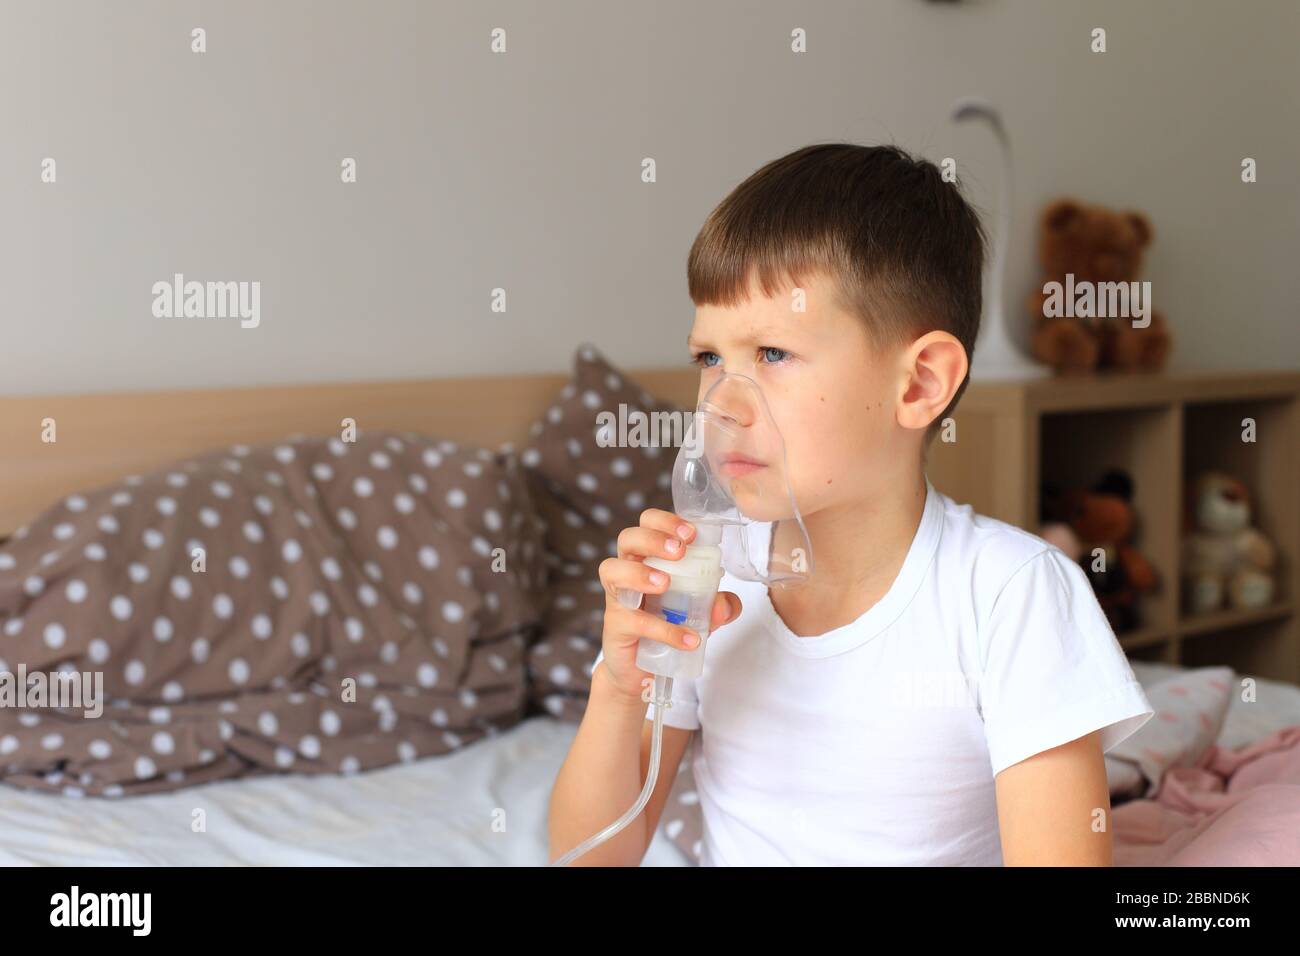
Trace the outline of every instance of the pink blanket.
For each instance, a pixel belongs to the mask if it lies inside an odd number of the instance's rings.
[[[1194,767],[1175,767],[1166,772],[1154,797],[1122,803],[1112,811],[1115,866],[1300,866],[1300,725],[1291,725],[1235,752],[1212,746]]]

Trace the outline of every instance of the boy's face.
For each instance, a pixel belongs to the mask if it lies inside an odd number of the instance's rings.
[[[821,275],[804,280],[805,311],[795,312],[793,287],[766,298],[752,285],[750,300],[734,307],[698,306],[688,344],[702,370],[698,399],[726,372],[748,376],[758,384],[784,441],[790,485],[804,517],[837,505],[859,505],[898,473],[907,449],[901,442],[903,430],[895,420],[895,406],[902,392],[901,364],[903,346],[883,351],[871,345],[861,321],[835,305],[833,281]],[[763,503],[784,493],[777,467],[744,474],[743,469],[732,477],[733,491],[743,511],[759,521],[788,517],[788,506],[779,514],[745,506],[744,489],[762,489]],[[739,398],[733,412],[744,427],[753,414]]]

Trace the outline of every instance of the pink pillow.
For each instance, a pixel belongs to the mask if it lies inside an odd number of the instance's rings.
[[[1216,741],[1226,716],[1237,675],[1232,668],[1220,666],[1194,669],[1144,689],[1156,715],[1136,732],[1111,749],[1105,756],[1129,761],[1137,765],[1148,782],[1145,797],[1154,797],[1165,771],[1176,766],[1194,766]]]

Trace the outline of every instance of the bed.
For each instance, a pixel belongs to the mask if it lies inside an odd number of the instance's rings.
[[[82,800],[0,787],[0,864],[68,866],[235,865],[405,865],[534,866],[546,862],[545,808],[551,785],[576,731],[576,724],[539,714],[496,736],[448,756],[380,769],[352,777],[280,777],[220,782],[169,793],[114,800]],[[1259,706],[1233,702],[1217,742],[1225,748],[1237,748],[1287,725],[1300,724],[1300,686],[1262,680]],[[643,861],[644,866],[690,866],[696,861],[665,833],[671,815],[666,815]],[[1175,675],[1182,669],[1169,665],[1135,662],[1134,672],[1146,687]],[[207,833],[191,833],[192,814],[197,806],[207,810]],[[493,811],[502,806],[511,808],[505,832],[492,831]]]
[[[5,481],[0,497],[0,559],[22,550],[32,527],[52,540],[22,559],[72,594],[65,565],[105,540],[103,520],[84,537],[59,510],[132,509],[130,490],[153,487],[172,504],[161,512],[172,521],[190,477],[229,486],[256,461],[280,476],[248,494],[271,533],[257,532],[258,547],[283,563],[294,516],[304,530],[336,521],[330,484],[341,479],[338,429],[360,424],[369,436],[361,456],[387,473],[452,462],[502,488],[502,511],[536,509],[546,581],[522,573],[463,615],[415,619],[424,600],[395,585],[390,622],[368,619],[374,600],[333,615],[347,594],[303,602],[297,616],[216,616],[252,630],[251,646],[291,648],[309,661],[333,659],[315,645],[366,647],[360,633],[383,625],[436,646],[406,685],[383,676],[394,641],[376,641],[368,691],[376,698],[370,726],[343,729],[372,746],[360,762],[330,749],[330,733],[295,731],[286,748],[286,728],[305,702],[313,728],[330,716],[317,679],[298,670],[240,690],[239,701],[257,693],[259,713],[243,715],[225,688],[175,688],[172,680],[151,697],[141,682],[120,686],[113,724],[122,728],[111,748],[94,732],[77,744],[75,758],[36,768],[13,762],[38,742],[60,755],[89,723],[66,720],[54,731],[27,714],[0,730],[0,863],[11,865],[540,865],[545,862],[548,795],[583,710],[604,599],[594,575],[613,534],[647,506],[671,507],[665,478],[673,456],[650,451],[595,481],[578,451],[591,440],[591,409],[621,407],[650,416],[694,407],[697,376],[692,369],[620,371],[586,344],[577,352],[573,374],[68,397],[0,398],[0,443]],[[1244,702],[1221,679],[1220,710],[1195,748],[1145,757],[1136,738],[1130,764],[1108,754],[1115,813],[1153,801],[1167,765],[1193,770],[1209,751],[1243,748],[1300,729],[1300,686],[1259,679],[1255,701]],[[93,614],[80,625],[48,624],[32,612],[48,592],[23,577],[11,555],[0,567],[0,625],[9,641],[32,639],[53,663],[99,625]],[[644,865],[683,867],[697,862],[700,825],[687,754]],[[468,562],[483,528],[457,521],[458,502],[426,516],[446,571],[450,554]],[[381,525],[378,549],[356,558],[354,585],[362,595],[390,577]],[[1152,690],[1217,676],[1134,660],[1138,680]],[[124,614],[119,624],[153,649],[175,647],[183,624],[134,623]],[[142,559],[130,562],[132,581],[149,581],[148,550],[158,551],[166,534],[122,518],[110,534],[143,530]],[[319,533],[315,545],[335,547],[370,529],[365,516]],[[316,555],[332,586],[351,572],[324,551]],[[384,735],[407,724],[420,725],[422,737],[393,746]],[[436,478],[422,477],[415,497],[443,495]],[[457,586],[481,598],[488,588],[467,573]],[[401,484],[365,495],[411,501]],[[1130,861],[1148,860],[1156,837],[1148,834]],[[229,558],[244,564],[227,589],[248,581],[244,554]],[[529,590],[546,592],[546,608],[531,606]],[[505,485],[534,496],[526,507]],[[511,471],[516,456],[528,469],[522,477]],[[220,521],[188,525],[200,534]]]

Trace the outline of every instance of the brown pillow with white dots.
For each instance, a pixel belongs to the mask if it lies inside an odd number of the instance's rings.
[[[541,533],[522,471],[511,457],[417,435],[359,432],[354,440],[297,438],[274,446],[234,448],[63,500],[0,547],[0,698],[0,781],[77,796],[135,794],[266,772],[351,773],[451,751],[519,722],[526,710],[525,650],[541,619],[546,583]],[[40,687],[76,692],[73,675],[84,675],[80,697],[34,697]]]
[[[675,405],[661,401],[614,368],[593,346],[585,343],[576,351],[573,377],[542,418],[532,426],[526,448],[520,453],[535,506],[544,523],[551,602],[542,625],[542,636],[529,650],[527,664],[533,705],[561,719],[577,722],[585,711],[593,663],[600,648],[605,599],[597,570],[602,560],[617,553],[617,536],[624,528],[636,525],[646,507],[672,509],[671,474],[677,451],[674,447],[618,447],[616,443],[599,444],[597,415],[604,410],[618,417],[621,403],[630,415],[681,412]]]

